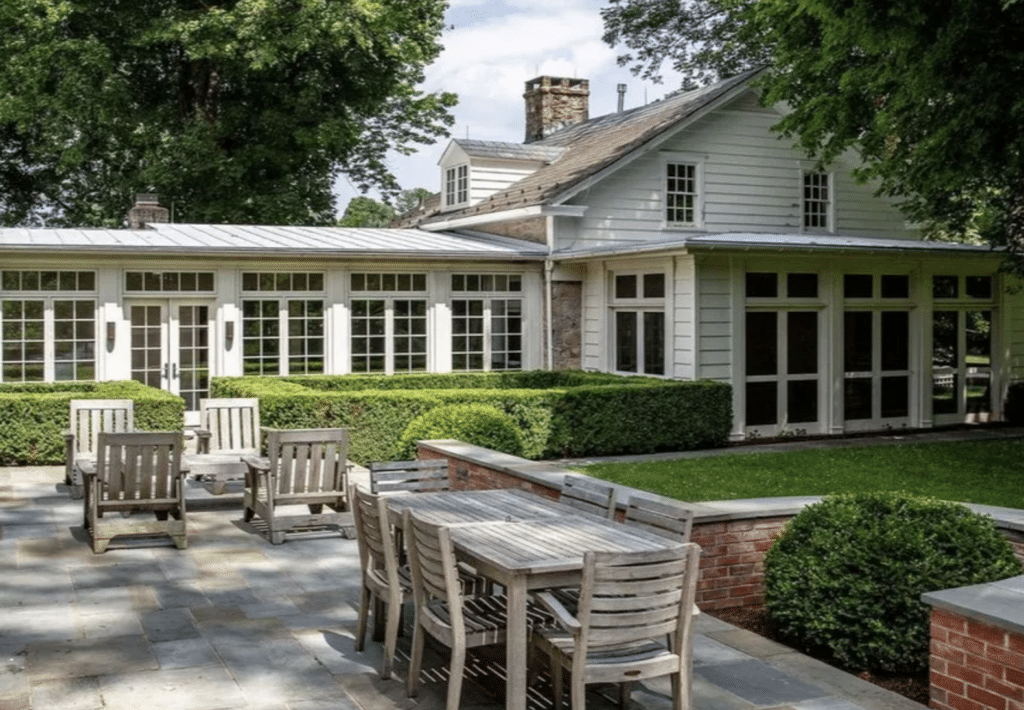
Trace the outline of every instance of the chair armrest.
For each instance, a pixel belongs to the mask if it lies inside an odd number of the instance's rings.
[[[250,471],[257,472],[270,471],[270,464],[269,459],[256,456],[246,455],[248,456],[241,456],[240,460],[247,465]]]
[[[97,471],[95,461],[91,459],[80,459],[75,462],[76,467],[82,472],[84,478],[88,478],[96,475]]]
[[[558,600],[554,595],[547,591],[541,590],[533,594],[535,600],[555,617],[556,621],[568,631],[574,634],[578,633],[582,628],[579,622]]]
[[[210,441],[212,437],[212,432],[208,430],[199,428],[191,429],[197,439],[197,443],[196,447],[197,453],[204,454],[210,453]]]

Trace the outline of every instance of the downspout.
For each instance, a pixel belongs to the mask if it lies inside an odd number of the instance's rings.
[[[552,303],[553,297],[553,274],[554,262],[552,258],[554,239],[554,217],[548,216],[546,220],[546,237],[548,253],[544,263],[545,314],[546,330],[545,369],[549,371],[553,370],[553,357],[554,353],[553,340],[553,307]]]

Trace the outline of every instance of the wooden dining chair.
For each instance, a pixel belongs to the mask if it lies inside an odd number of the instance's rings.
[[[363,651],[370,608],[372,603],[375,631],[379,628],[382,617],[387,618],[384,632],[384,656],[380,674],[385,680],[391,677],[404,602],[412,600],[412,585],[408,567],[400,566],[393,528],[390,524],[385,500],[352,484],[348,491],[354,520],[362,573],[362,588],[355,642],[355,651]]]
[[[353,524],[352,515],[348,511],[347,468],[348,433],[347,429],[326,429],[268,430],[268,454],[267,458],[243,457],[248,469],[243,496],[243,519],[247,523],[257,516],[267,523],[271,544],[283,544],[287,531],[299,528],[330,526],[339,527],[344,535]],[[309,507],[309,514],[286,513],[282,508],[303,504]],[[331,512],[323,512],[325,505]]]
[[[372,462],[368,465],[372,493],[413,492],[430,492],[450,490],[450,481],[448,473],[448,460],[438,459],[400,461],[386,462]]]
[[[555,710],[563,708],[563,669],[571,672],[570,702],[572,710],[585,710],[585,686],[595,683],[623,683],[622,700],[625,707],[631,682],[667,675],[671,677],[672,710],[690,710],[692,701],[691,679],[692,663],[693,608],[699,569],[699,547],[691,542],[656,551],[630,552],[586,552],[584,556],[581,597],[576,615],[569,613],[551,593],[540,592],[537,599],[555,616],[560,628],[537,628],[533,635],[533,647],[550,657]]]
[[[446,710],[458,710],[460,700],[467,649],[480,646],[505,644],[507,636],[506,600],[504,596],[467,594],[462,584],[448,527],[431,524],[408,509],[403,512],[403,526],[412,575],[415,614],[414,631],[407,687],[409,697],[417,696],[426,634],[450,648],[451,654]],[[532,608],[528,612],[528,625],[535,626],[551,622],[545,615]]]
[[[614,518],[616,506],[616,496],[614,486],[597,482],[588,477],[567,475],[564,479],[560,494],[560,501],[582,511],[610,519]]]
[[[625,510],[625,523],[646,529],[655,532],[678,542],[689,542],[693,524],[694,514],[693,510],[684,506],[671,504],[645,497],[633,495],[628,499]]]
[[[113,538],[121,536],[165,534],[171,537],[176,547],[183,550],[187,545],[186,506],[181,460],[182,432],[126,432],[122,433],[100,432],[98,436],[95,465],[84,464],[86,526],[91,537],[93,553],[104,553]]]

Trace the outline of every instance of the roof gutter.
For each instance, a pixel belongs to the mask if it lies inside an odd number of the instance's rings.
[[[500,222],[540,217],[569,217],[576,218],[583,217],[587,209],[586,205],[534,205],[504,211],[484,213],[417,225],[418,229],[431,232],[444,231]]]
[[[465,261],[493,260],[500,261],[543,261],[548,255],[542,250],[518,253],[513,252],[421,251],[384,251],[312,250],[294,249],[284,250],[239,248],[202,249],[190,247],[187,254],[229,258],[252,257],[257,253],[262,258],[291,259],[295,258],[342,259],[350,260],[439,259]],[[65,246],[53,245],[44,246],[34,245],[18,246],[0,246],[0,254],[53,256],[54,251],[59,249],[62,256],[117,255],[143,257],[182,257],[182,248],[156,248],[150,249],[134,247],[130,254],[126,252],[125,247],[116,245],[69,248]]]

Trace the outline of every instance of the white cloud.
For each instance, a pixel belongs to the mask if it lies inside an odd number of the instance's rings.
[[[679,84],[668,76],[663,86],[646,85],[616,64],[617,51],[602,42],[603,24],[599,12],[604,0],[507,0],[503,3],[472,0],[452,0],[446,20],[455,27],[446,31],[442,39],[444,51],[427,70],[423,88],[428,91],[450,91],[460,95],[451,136],[500,141],[521,142],[524,131],[523,89],[526,81],[542,75],[584,78],[590,81],[590,116],[599,116],[616,110],[618,82],[628,84],[626,107],[641,105],[645,99],[655,100]],[[413,157],[395,156],[391,166],[402,187],[439,188],[436,163],[448,142],[442,139],[437,145],[425,147]],[[354,191],[339,186],[339,206],[342,210]]]

